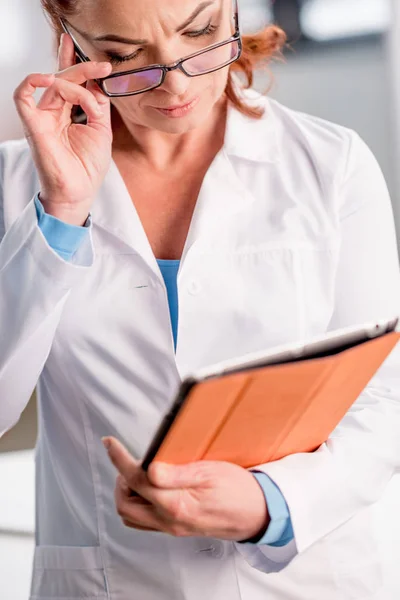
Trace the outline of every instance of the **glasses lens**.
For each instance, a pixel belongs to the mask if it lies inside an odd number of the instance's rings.
[[[223,67],[235,61],[239,56],[239,44],[236,40],[203,53],[184,62],[183,65],[184,70],[190,75],[197,75]]]
[[[108,93],[115,94],[124,94],[142,91],[153,88],[160,84],[164,72],[160,69],[149,69],[136,73],[118,76],[107,79],[103,82]]]

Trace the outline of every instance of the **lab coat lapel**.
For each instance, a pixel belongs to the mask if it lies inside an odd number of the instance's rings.
[[[226,219],[243,209],[244,205],[254,200],[252,196],[237,175],[225,150],[223,148],[216,156],[204,178],[194,212],[182,256],[182,267],[189,252],[198,250],[200,252],[209,250],[211,242],[220,236]]]
[[[276,122],[267,102],[267,119],[260,121],[253,119],[242,114],[229,103],[224,146],[216,156],[209,168],[203,181],[192,219],[182,256],[181,269],[188,253],[196,247],[200,251],[209,247],[209,242],[219,237],[224,233],[225,240],[228,233],[223,226],[231,218],[235,218],[255,200],[251,190],[251,170],[247,167],[259,163],[276,163],[279,159],[279,149],[277,135]],[[253,93],[251,97],[255,99],[259,99],[259,95]]]
[[[94,225],[103,229],[112,234],[142,257],[148,268],[161,277],[157,262],[133,202],[124,181],[114,160],[112,160],[109,168],[92,209],[92,216]]]
[[[204,179],[195,207],[181,259],[181,268],[188,254],[195,245],[201,247],[206,244],[209,237],[221,224],[221,220],[227,212],[231,213],[237,211],[242,206],[244,201],[251,199],[243,185],[238,178],[224,149],[222,149],[214,159]],[[112,234],[142,257],[148,268],[159,277],[161,277],[157,262],[133,202],[122,177],[113,160],[92,209],[93,224]]]
[[[121,175],[115,162],[112,160],[110,167],[92,209],[93,224],[108,231],[140,255],[150,269],[159,275],[158,265],[136,209]],[[214,159],[204,179],[194,211],[180,263],[185,260],[187,254],[197,240],[201,241],[213,227],[228,209],[231,211],[243,201],[244,191],[237,178],[225,151],[221,150]]]

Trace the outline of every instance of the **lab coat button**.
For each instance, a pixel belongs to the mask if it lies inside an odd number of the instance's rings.
[[[210,558],[216,558],[214,559],[221,558],[224,554],[224,544],[216,540],[210,541],[204,539],[200,545],[199,549],[197,551]]]
[[[197,281],[193,280],[190,282],[189,283],[187,288],[189,293],[189,294],[194,295],[198,294],[200,292],[201,288],[200,284]]]
[[[224,552],[224,545],[220,542],[213,542],[213,543],[210,547],[210,555],[214,558],[220,558],[223,556]]]

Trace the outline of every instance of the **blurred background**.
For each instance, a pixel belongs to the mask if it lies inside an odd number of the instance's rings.
[[[400,98],[400,0],[240,0],[242,32],[253,32],[271,22],[276,22],[287,32],[290,44],[284,53],[284,61],[275,62],[271,69],[274,79],[270,95],[290,107],[322,117],[356,130],[369,145],[380,163],[391,193],[398,235],[400,237]],[[0,597],[9,600],[24,600],[28,598],[34,535],[34,500],[33,491],[34,473],[33,452],[36,436],[36,407],[34,397],[16,427],[0,439]],[[49,72],[55,70],[54,48],[50,28],[41,11],[39,0],[0,0],[0,69],[1,83],[0,106],[0,141],[22,137],[22,130],[13,105],[12,94],[19,83],[30,72]],[[386,515],[397,515],[400,498],[400,485],[397,477],[390,486],[385,497]],[[392,541],[400,539],[400,527],[385,523],[383,514],[382,526],[388,530],[387,549],[393,563],[400,564],[400,555],[393,551]],[[264,91],[270,81],[269,74],[257,73],[255,87]]]

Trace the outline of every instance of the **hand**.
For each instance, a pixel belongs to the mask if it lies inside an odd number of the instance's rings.
[[[26,77],[14,92],[14,99],[17,110],[23,124],[25,134],[31,149],[41,185],[40,198],[47,212],[72,224],[80,225],[86,220],[92,203],[109,167],[111,159],[112,135],[109,98],[103,94],[93,79],[109,75],[112,69],[111,64],[91,62],[75,64],[73,41],[68,34],[63,34],[59,50],[58,67],[59,71],[54,74],[31,74]],[[71,110],[73,105],[80,105],[88,116],[87,125],[71,123]],[[36,107],[33,95],[38,87],[46,88]]]
[[[140,530],[157,531],[180,537],[191,536],[209,537],[234,541],[239,541],[253,537],[266,528],[269,523],[269,517],[263,492],[252,474],[245,469],[227,462],[203,461],[178,466],[157,462],[151,464],[147,474],[142,470],[139,462],[135,461],[123,445],[114,438],[104,438],[105,447],[109,443],[108,453],[111,460],[120,473],[116,480],[115,499],[117,511],[126,526]],[[138,495],[132,497],[132,491]]]

